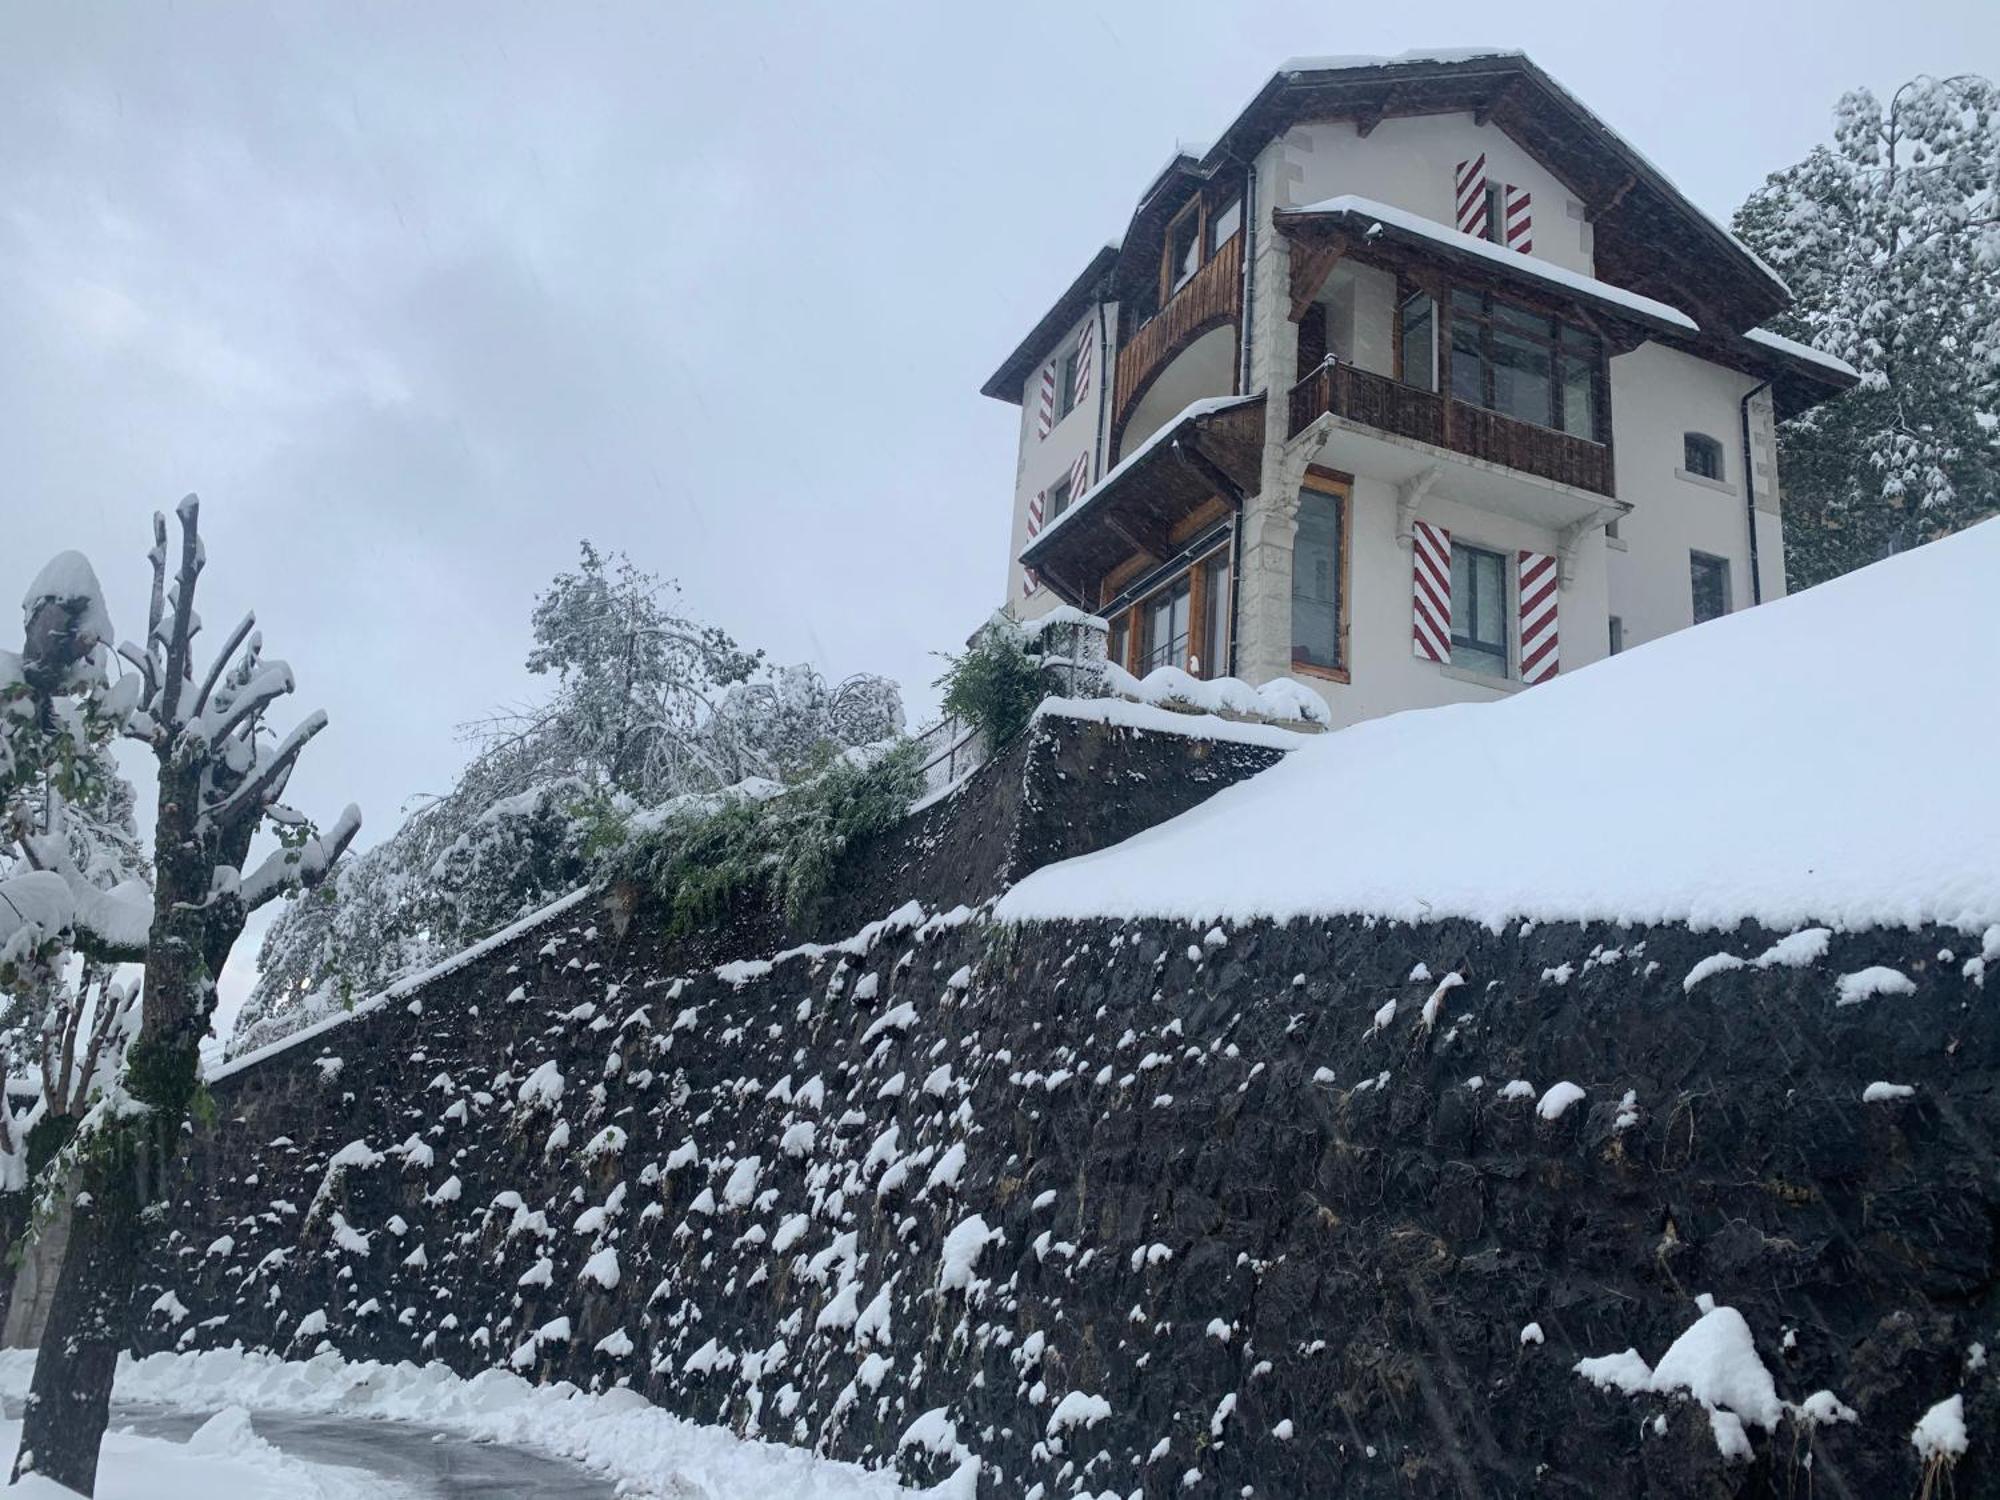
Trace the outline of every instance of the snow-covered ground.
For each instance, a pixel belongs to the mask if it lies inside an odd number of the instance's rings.
[[[219,1413],[205,1443],[184,1445],[133,1437],[109,1438],[98,1500],[266,1500],[340,1500],[385,1494],[378,1479],[360,1489],[351,1471],[297,1463],[256,1438],[225,1409],[407,1421],[477,1439],[533,1448],[575,1460],[617,1482],[635,1500],[765,1500],[887,1500],[914,1495],[891,1474],[814,1457],[803,1450],[741,1439],[727,1430],[683,1421],[626,1389],[588,1395],[567,1384],[540,1387],[498,1369],[464,1380],[443,1367],[350,1362],[328,1353],[300,1363],[235,1349],[121,1360],[115,1391],[117,1401]],[[0,1396],[24,1397],[32,1374],[34,1351],[0,1350]],[[932,1492],[942,1500],[970,1500],[969,1474]],[[0,1442],[18,1442],[18,1422],[0,1431]],[[52,1485],[41,1486],[48,1499],[67,1493]]]
[[[241,1408],[220,1409],[184,1443],[120,1432],[116,1416],[101,1448],[96,1500],[391,1500],[400,1492],[386,1487],[378,1477],[358,1470],[299,1462],[257,1436]],[[39,1476],[29,1476],[6,1493],[22,1500],[74,1500],[75,1492]],[[0,1444],[9,1463],[18,1447],[21,1427],[19,1420],[0,1420]]]
[[[1512,918],[1686,922],[1727,928],[1748,917],[1782,930],[1814,921],[1840,927],[1939,923],[1978,930],[2000,922],[2000,697],[1991,688],[2000,635],[1992,581],[2000,575],[2000,522],[1991,522],[1800,594],[1680,632],[1497,702],[1402,713],[1308,741],[1277,766],[1118,846],[1035,872],[998,903],[1005,920],[1162,915],[1196,920],[1362,913],[1411,921],[1458,915],[1498,925]]]

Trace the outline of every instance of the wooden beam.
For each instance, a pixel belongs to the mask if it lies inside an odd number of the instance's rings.
[[[1315,300],[1324,283],[1348,248],[1346,237],[1341,234],[1325,240],[1311,240],[1294,237],[1291,270],[1291,319],[1296,322],[1302,317],[1307,306]]]
[[[1374,106],[1357,115],[1355,123],[1358,137],[1365,139],[1370,136],[1386,116],[1394,112],[1401,101],[1402,92],[1400,86],[1392,86]]]
[[[1482,105],[1474,110],[1473,115],[1475,125],[1483,128],[1505,105],[1513,93],[1518,81],[1518,76],[1511,79]]]
[[[1171,543],[1166,528],[1135,517],[1110,514],[1105,517],[1106,527],[1136,550],[1162,561],[1171,551]]]
[[[1594,224],[1600,218],[1616,209],[1636,184],[1636,174],[1627,174],[1615,191],[1600,205],[1586,204],[1586,220]]]

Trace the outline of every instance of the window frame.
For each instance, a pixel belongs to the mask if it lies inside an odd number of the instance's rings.
[[[1207,646],[1212,612],[1216,607],[1208,581],[1208,569],[1219,564],[1225,582],[1223,610],[1231,610],[1235,582],[1234,529],[1226,527],[1205,532],[1166,569],[1154,569],[1143,581],[1143,592],[1123,595],[1129,601],[1121,605],[1108,601],[1099,608],[1116,635],[1122,635],[1121,649],[1109,658],[1138,678],[1153,669],[1145,663],[1150,652],[1146,640],[1149,607],[1163,593],[1185,584],[1189,595],[1187,650],[1176,664],[1184,671],[1189,656],[1199,656],[1196,643]],[[1195,675],[1205,681],[1226,674],[1234,644],[1234,622],[1232,616],[1224,618],[1224,660],[1212,663],[1201,655],[1203,670]]]
[[[1241,190],[1231,192],[1206,212],[1203,233],[1203,241],[1205,248],[1204,263],[1215,256],[1226,243],[1242,231],[1244,199]],[[1220,234],[1217,229],[1232,209],[1236,212],[1236,226],[1227,234]]]
[[[1080,356],[1073,344],[1058,360],[1057,398],[1054,421],[1059,423],[1075,409],[1077,404],[1077,377],[1080,366]]]
[[[1725,449],[1721,441],[1710,434],[1696,430],[1686,430],[1683,435],[1683,472],[1690,477],[1716,484],[1727,484]],[[1704,455],[1704,462],[1713,463],[1712,472],[1695,461],[1697,453]]]
[[[1336,642],[1337,664],[1329,665],[1300,658],[1295,624],[1290,632],[1294,639],[1288,643],[1291,672],[1348,685],[1351,681],[1352,528],[1353,522],[1352,480],[1350,475],[1312,464],[1301,481],[1301,489],[1329,497],[1337,505],[1336,610]],[[1296,566],[1294,562],[1293,588],[1296,584]]]
[[[1198,192],[1169,219],[1163,233],[1160,291],[1158,310],[1163,310],[1176,294],[1195,277],[1206,262],[1206,223],[1202,195]],[[1190,235],[1189,246],[1194,255],[1194,263],[1185,276],[1177,276],[1175,249],[1177,236],[1185,224]]]
[[[1440,349],[1448,354],[1450,378],[1438,382],[1441,394],[1502,417],[1601,446],[1608,446],[1607,359],[1603,338],[1594,329],[1536,301],[1470,284],[1446,283],[1443,297],[1433,297],[1434,319],[1442,312],[1443,321],[1436,334]],[[1543,420],[1538,421],[1495,405],[1496,329],[1539,348],[1546,353],[1548,401]],[[1561,423],[1565,360],[1587,361],[1590,378],[1590,432],[1573,432]],[[1474,331],[1476,348],[1465,351],[1477,358],[1477,397],[1459,391],[1461,355],[1457,333],[1462,325]],[[1399,341],[1403,312],[1414,297],[1398,302],[1397,321]],[[1526,319],[1533,319],[1540,327],[1527,327]],[[1510,320],[1499,309],[1515,314]]]
[[[1134,674],[1142,677],[1162,666],[1174,666],[1184,671],[1195,636],[1196,623],[1193,596],[1195,564],[1191,564],[1137,601],[1139,636],[1137,656],[1140,665]],[[1177,596],[1187,599],[1187,625],[1178,659],[1167,657],[1154,660],[1163,645],[1152,638],[1157,605],[1164,599],[1170,630],[1173,605]],[[1171,639],[1165,645],[1171,647]]]
[[[1464,540],[1454,533],[1451,538],[1452,609],[1446,632],[1451,653],[1447,664],[1459,671],[1500,681],[1514,681],[1514,635],[1513,622],[1514,600],[1518,587],[1507,551]],[[1458,584],[1457,554],[1461,551],[1496,562],[1500,594],[1500,634],[1497,647],[1470,636],[1461,636],[1457,627],[1461,594]],[[1459,661],[1460,648],[1498,662],[1499,672],[1484,671],[1478,666]],[[1476,598],[1467,602],[1467,618],[1476,626]],[[1468,581],[1475,581],[1477,575],[1468,570]]]
[[[1697,625],[1726,616],[1734,611],[1731,569],[1729,558],[1690,548],[1690,598],[1692,623]],[[1720,608],[1716,613],[1704,616],[1700,613],[1701,595],[1698,583],[1698,574],[1705,566],[1713,568],[1720,589]]]
[[[1073,485],[1071,476],[1067,473],[1050,484],[1045,491],[1043,526],[1047,527],[1068,509],[1073,499]]]

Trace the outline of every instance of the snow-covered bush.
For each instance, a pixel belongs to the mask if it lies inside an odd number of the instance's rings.
[[[695,820],[813,773],[839,753],[900,735],[904,716],[898,688],[886,678],[861,674],[831,686],[809,665],[765,669],[761,655],[672,609],[672,586],[584,543],[578,569],[560,574],[535,601],[529,670],[556,680],[546,701],[468,726],[478,750],[449,792],[414,811],[391,839],[348,863],[325,888],[294,903],[266,934],[257,985],[239,1018],[231,1048],[239,1052],[280,1037],[496,931],[577,887],[643,829]]]
[[[710,800],[652,823],[604,863],[606,879],[631,882],[652,893],[664,905],[670,930],[681,933],[718,919],[739,903],[751,901],[780,912],[794,925],[808,924],[829,890],[842,855],[854,842],[899,822],[923,787],[917,742],[899,739],[884,746],[841,752],[820,770],[771,797],[733,796]]]
[[[946,668],[934,684],[943,689],[943,712],[964,721],[981,733],[989,746],[1000,747],[1026,727],[1039,703],[1060,689],[1045,668],[1038,641],[1027,629],[1004,615],[995,614],[974,636],[963,654],[945,656]]]

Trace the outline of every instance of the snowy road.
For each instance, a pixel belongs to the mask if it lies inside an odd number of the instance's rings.
[[[369,1471],[394,1484],[386,1494],[444,1500],[613,1500],[615,1486],[570,1462],[405,1423],[337,1417],[252,1412],[253,1431],[284,1452],[309,1463]],[[115,1403],[111,1425],[129,1428],[145,1436],[184,1442],[211,1414]]]

